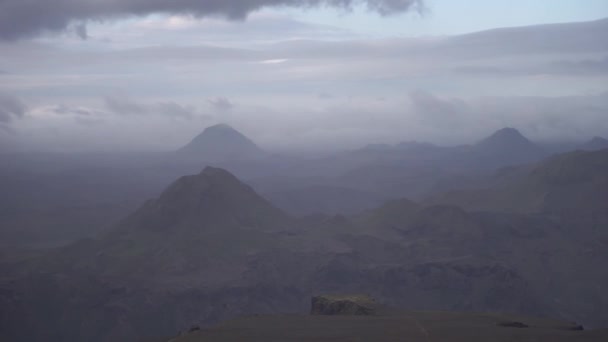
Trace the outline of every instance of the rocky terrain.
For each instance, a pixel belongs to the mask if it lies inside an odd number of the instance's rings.
[[[6,341],[132,341],[136,338],[170,336],[195,324],[204,326],[246,314],[300,313],[309,311],[308,298],[316,293],[369,293],[380,301],[407,310],[445,310],[465,312],[509,312],[577,321],[589,328],[607,327],[608,296],[602,291],[608,283],[608,273],[599,266],[608,262],[603,224],[608,203],[602,190],[608,174],[607,150],[596,152],[576,152],[555,157],[523,171],[509,186],[499,186],[485,192],[496,197],[483,203],[500,203],[502,195],[519,206],[513,210],[479,211],[464,196],[461,209],[450,194],[430,204],[403,200],[391,201],[378,208],[348,217],[319,215],[298,219],[284,213],[224,169],[208,167],[196,175],[183,177],[98,238],[82,240],[42,255],[3,264],[0,286],[0,335]],[[580,203],[580,199],[597,199],[591,204]],[[527,203],[534,203],[524,210],[514,210]],[[557,201],[560,194],[571,197]]]
[[[481,340],[486,341],[536,341],[540,342],[569,341],[604,341],[608,336],[608,330],[594,331],[586,331],[579,325],[564,321],[508,315],[436,312],[401,312],[397,310],[381,313],[377,312],[361,314],[360,308],[370,308],[370,298],[358,296],[339,297],[329,296],[319,296],[312,299],[312,315],[279,315],[251,316],[229,321],[207,329],[194,328],[174,338],[157,340],[159,342],[250,341],[254,340],[259,341],[439,341],[452,342]]]

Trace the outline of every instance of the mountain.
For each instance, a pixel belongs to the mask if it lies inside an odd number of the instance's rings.
[[[470,161],[483,166],[487,169],[497,168],[505,166],[528,163],[537,161],[547,154],[535,144],[525,137],[516,129],[510,127],[501,129],[484,139],[473,145],[468,157]]]
[[[63,270],[68,269],[78,272],[92,272],[121,277],[125,280],[137,282],[146,280],[148,288],[170,287],[167,281],[199,286],[229,282],[240,277],[239,265],[243,263],[249,253],[256,253],[272,245],[275,234],[288,230],[294,224],[290,218],[259,195],[251,188],[223,169],[206,167],[200,174],[182,177],[169,186],[157,199],[149,200],[139,209],[98,240],[77,243],[59,251],[55,256],[56,265],[42,264],[42,268]],[[62,260],[77,258],[74,262],[67,264]],[[214,277],[207,277],[206,272],[214,272]]]
[[[212,224],[255,228],[262,231],[280,228],[280,223],[284,223],[287,218],[282,212],[274,207],[265,199],[261,197],[249,186],[239,181],[235,176],[223,169],[211,167],[207,167],[198,175],[181,177],[167,188],[158,199],[149,201],[137,212],[122,223],[118,229],[128,229],[135,230],[140,229],[173,232],[177,229],[198,229],[203,230],[212,228]]]
[[[513,152],[511,151],[518,152],[522,149],[529,148],[534,148],[534,144],[520,133],[517,129],[508,127],[497,131],[488,137],[476,144],[478,148],[496,151]]]
[[[580,151],[571,152],[551,157],[530,167],[523,167],[511,181],[494,188],[472,191],[468,190],[452,192],[435,197],[430,203],[442,203],[458,205],[470,210],[563,214],[567,212],[579,213],[583,212],[588,213],[593,212],[602,213],[608,205],[608,196],[605,190],[608,186],[608,149],[590,152]]]
[[[600,137],[595,137],[585,143],[580,146],[579,145],[579,149],[587,151],[594,151],[604,149],[608,149],[608,139],[607,139]]]
[[[240,316],[254,314],[301,313],[309,310],[306,298],[318,293],[369,293],[382,302],[401,309],[470,312],[512,312],[573,320],[592,327],[607,327],[608,298],[604,290],[608,273],[599,266],[608,263],[604,237],[600,233],[605,222],[601,220],[602,197],[591,197],[599,203],[587,205],[584,197],[573,198],[581,204],[572,207],[572,213],[562,219],[553,212],[475,212],[462,209],[459,204],[421,204],[406,200],[392,201],[381,207],[351,216],[318,216],[295,219],[277,209],[230,173],[222,169],[208,167],[198,174],[180,178],[108,232],[95,239],[86,239],[16,263],[0,262],[0,341],[63,341],[124,342],[144,337],[170,336],[195,324],[206,326]],[[542,164],[524,175],[543,186],[566,194],[588,184],[594,185],[599,196],[605,169],[604,154],[579,152],[574,157],[566,155]],[[598,208],[587,212],[586,207]]]
[[[261,299],[266,288],[247,281],[248,264],[260,254],[275,255],[272,249],[289,248],[280,246],[280,238],[296,226],[290,218],[224,169],[208,167],[197,175],[182,177],[169,186],[158,198],[147,201],[143,206],[97,239],[85,239],[56,250],[23,264],[7,266],[1,263],[3,277],[0,281],[0,329],[0,340],[21,341],[132,341],[142,336],[172,333],[176,328],[177,321],[214,321],[244,312],[241,305],[231,308],[223,305],[231,301],[244,302],[256,293]],[[41,327],[26,333],[17,328],[35,322]],[[255,301],[248,312],[260,311],[263,304]],[[278,299],[272,297],[262,301],[271,302]],[[89,317],[91,323],[86,323],[81,317]]]
[[[225,124],[219,124],[207,128],[189,143],[177,151],[179,155],[190,157],[195,157],[207,161],[226,161],[246,159],[254,159],[264,155],[264,152],[251,140],[233,128]]]

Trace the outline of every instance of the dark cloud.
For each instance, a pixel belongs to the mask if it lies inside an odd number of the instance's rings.
[[[74,28],[76,35],[83,40],[87,40],[88,38],[88,33],[86,24],[82,23],[79,24],[74,27]]]
[[[423,0],[175,0],[171,1],[163,0],[123,0],[119,1],[111,0],[102,1],[98,0],[0,0],[0,38],[7,40],[17,39],[26,36],[36,35],[42,31],[61,31],[66,29],[71,23],[92,20],[104,20],[118,17],[142,15],[157,13],[191,14],[197,16],[220,16],[236,20],[243,19],[250,13],[265,7],[274,6],[308,7],[321,6],[327,6],[347,8],[359,3],[364,4],[371,10],[384,15],[416,9],[421,10],[423,6]],[[86,37],[86,30],[81,31]]]
[[[26,114],[27,108],[19,99],[11,95],[3,93],[0,93],[0,124],[7,124],[11,122],[16,118],[21,118]]]

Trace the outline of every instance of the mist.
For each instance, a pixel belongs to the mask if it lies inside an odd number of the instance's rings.
[[[3,57],[0,90],[2,94],[1,126],[19,134],[2,137],[22,150],[37,151],[135,150],[164,151],[176,149],[201,130],[216,123],[227,123],[239,129],[268,149],[283,153],[287,150],[312,151],[326,148],[330,139],[333,150],[358,148],[367,144],[417,140],[446,145],[469,144],[492,131],[507,126],[517,127],[534,141],[583,141],[592,136],[608,136],[606,123],[607,45],[602,36],[608,27],[607,20],[499,29],[462,35],[427,37],[367,38],[347,30],[308,23],[278,12],[255,12],[243,23],[176,15],[154,15],[135,21],[118,21],[113,24],[98,23],[89,28],[87,42],[66,34],[30,40],[1,42]]]
[[[607,341],[608,333],[608,259],[608,39],[608,8],[605,1],[530,0],[496,1],[398,0],[164,0],[0,0],[0,341],[43,342],[356,341],[522,341]]]

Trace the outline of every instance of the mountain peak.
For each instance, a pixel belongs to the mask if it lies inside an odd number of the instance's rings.
[[[486,139],[495,139],[499,138],[506,139],[522,139],[527,140],[520,131],[515,128],[511,127],[506,127],[501,129],[500,129],[495,132],[489,137]]]
[[[215,131],[220,132],[218,131],[231,132],[235,132],[239,134],[241,133],[239,132],[231,126],[227,124],[223,123],[218,123],[220,124],[213,125],[206,128],[205,128],[203,132],[211,132]]]
[[[209,228],[214,227],[225,227],[229,226],[258,228],[263,230],[276,228],[285,222],[286,216],[283,212],[273,206],[265,199],[260,196],[249,186],[243,183],[236,177],[224,169],[212,167],[206,167],[200,174],[181,177],[163,191],[159,198],[148,202],[132,218],[130,225],[148,230],[166,231],[178,228],[192,230],[204,226]]]
[[[263,155],[263,151],[252,141],[244,135],[232,127],[226,124],[219,124],[208,127],[188,144],[178,151],[180,154],[199,158],[203,160],[212,161],[223,161],[255,158]]]
[[[516,129],[511,127],[507,127],[499,130],[494,133],[488,137],[479,142],[477,145],[483,147],[494,149],[507,150],[523,148],[530,148],[536,146]]]

